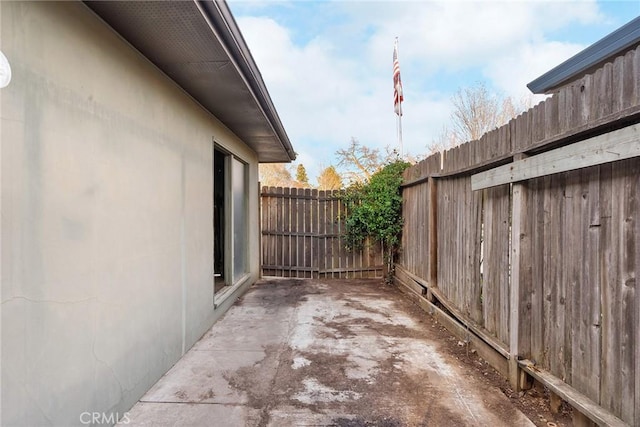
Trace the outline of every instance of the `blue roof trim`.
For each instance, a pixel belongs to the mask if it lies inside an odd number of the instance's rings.
[[[622,51],[639,42],[640,42],[640,17],[638,17],[593,44],[569,59],[526,85],[534,94],[542,94],[577,76],[597,64]]]

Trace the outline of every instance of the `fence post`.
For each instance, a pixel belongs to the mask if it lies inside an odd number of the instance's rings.
[[[530,380],[525,372],[518,366],[518,359],[525,350],[522,342],[528,338],[525,330],[530,329],[530,309],[525,305],[527,292],[530,292],[531,250],[530,246],[531,238],[529,230],[530,220],[528,205],[528,192],[526,182],[513,183],[512,195],[511,260],[511,269],[509,331],[510,354],[509,365],[509,380],[513,389],[517,392],[523,389],[530,388]],[[528,157],[521,153],[514,155],[514,161]]]

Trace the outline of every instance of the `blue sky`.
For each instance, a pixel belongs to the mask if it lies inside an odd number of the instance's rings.
[[[367,146],[383,149],[397,146],[396,117],[393,111],[392,56],[394,38],[399,37],[399,56],[404,93],[403,140],[405,153],[422,154],[448,123],[451,111],[450,98],[457,90],[483,81],[493,92],[519,99],[530,95],[526,84],[599,39],[640,15],[640,0],[593,1],[469,1],[375,1],[347,0],[325,1],[273,1],[227,0],[261,73],[298,157],[297,163],[304,163],[312,182],[321,168],[337,163],[335,151],[348,145],[353,136]]]

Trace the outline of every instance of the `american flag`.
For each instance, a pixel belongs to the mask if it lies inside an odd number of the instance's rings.
[[[397,39],[394,45],[393,58],[393,71],[394,93],[394,110],[397,115],[402,116],[402,107],[403,95],[398,56]]]

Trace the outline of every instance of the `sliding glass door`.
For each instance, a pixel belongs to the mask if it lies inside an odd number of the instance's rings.
[[[232,199],[233,221],[233,275],[235,281],[247,273],[247,247],[248,243],[247,234],[247,191],[247,165],[233,157],[231,161],[232,165]]]
[[[214,206],[214,216],[213,220],[214,234],[214,293],[217,293],[233,285],[248,273],[248,195],[248,167],[246,163],[231,154],[216,146],[214,150],[213,168]]]

